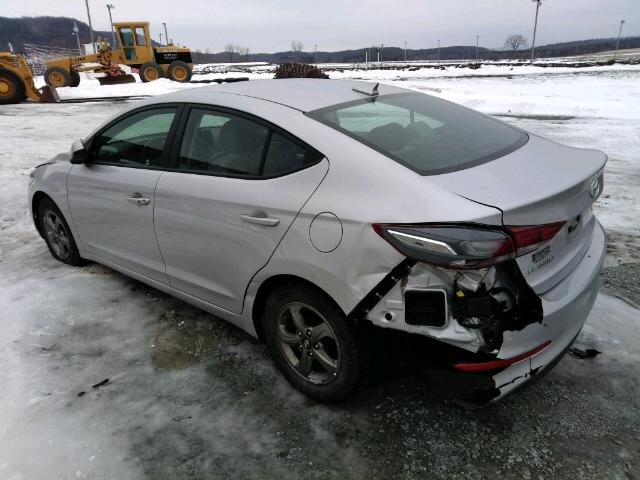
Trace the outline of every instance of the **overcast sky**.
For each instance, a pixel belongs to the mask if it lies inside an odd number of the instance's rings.
[[[94,29],[107,31],[109,24],[106,2],[115,4],[114,21],[147,20],[151,22],[152,35],[157,41],[163,22],[167,22],[170,38],[193,49],[209,49],[220,52],[227,42],[249,47],[252,52],[272,52],[288,50],[292,40],[302,41],[309,52],[318,44],[320,50],[335,50],[362,47],[382,43],[386,46],[403,46],[407,40],[409,48],[435,47],[439,38],[443,45],[475,45],[476,35],[480,35],[480,45],[490,48],[502,47],[506,36],[512,33],[520,33],[531,39],[536,4],[530,0],[268,0],[89,0]],[[588,38],[617,36],[620,19],[626,19],[623,35],[640,35],[640,0],[546,0],[540,10],[538,44]],[[0,16],[32,16],[45,15],[74,17],[86,22],[85,0],[0,0]]]

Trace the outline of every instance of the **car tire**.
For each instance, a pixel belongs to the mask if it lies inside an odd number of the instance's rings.
[[[46,69],[44,74],[44,78],[46,85],[51,86],[58,88],[67,87],[72,85],[72,80],[71,73],[62,67],[57,66],[53,66]]]
[[[37,220],[39,230],[44,238],[51,255],[57,260],[66,264],[74,266],[81,266],[87,263],[80,256],[79,251],[68,224],[59,209],[51,199],[45,198],[39,203],[37,211]]]
[[[168,68],[167,75],[169,79],[179,82],[184,83],[188,83],[191,79],[192,75],[192,71],[188,64],[183,61],[178,60],[171,63]]]
[[[146,83],[152,81],[156,80],[163,77],[163,72],[161,67],[157,63],[153,62],[147,62],[142,64],[139,70],[139,76],[142,82]]]
[[[305,394],[317,400],[325,402],[340,400],[350,394],[359,384],[363,373],[364,359],[354,327],[347,319],[343,312],[327,297],[313,288],[300,285],[291,285],[277,288],[267,298],[262,318],[262,333],[267,347],[278,368],[292,385]]]
[[[4,68],[0,68],[0,104],[13,104],[23,102],[26,98],[24,81],[13,72]]]

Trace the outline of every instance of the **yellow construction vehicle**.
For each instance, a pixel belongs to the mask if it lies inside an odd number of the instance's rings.
[[[0,104],[12,104],[21,102],[28,98],[36,102],[49,103],[59,101],[55,88],[43,87],[40,91],[35,87],[32,74],[22,55],[15,55],[10,52],[0,52]]]
[[[106,74],[98,79],[101,84],[128,83],[136,81],[131,75],[127,75],[118,65],[126,65],[138,69],[140,78],[144,83],[164,77],[180,82],[189,82],[192,75],[192,62],[191,51],[187,48],[170,45],[156,47],[152,46],[148,22],[119,22],[114,24],[118,46],[112,46],[103,40],[97,42],[97,53],[73,57],[60,58],[47,61],[47,67],[44,76],[47,85],[57,87],[78,86],[80,79],[79,72],[88,71]]]

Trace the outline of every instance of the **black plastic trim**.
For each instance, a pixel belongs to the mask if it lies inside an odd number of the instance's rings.
[[[377,304],[397,283],[401,279],[408,274],[410,270],[416,263],[415,259],[406,258],[389,272],[356,306],[347,316],[349,319],[357,321],[365,318],[369,311],[374,308]]]

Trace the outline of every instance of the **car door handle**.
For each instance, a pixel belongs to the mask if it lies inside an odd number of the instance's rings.
[[[139,206],[147,205],[152,201],[148,198],[147,198],[140,196],[131,196],[127,199],[131,202]]]
[[[266,226],[276,226],[279,224],[280,220],[277,218],[268,217],[266,213],[262,212],[256,212],[252,214],[241,214],[240,216],[242,220],[246,222]]]

